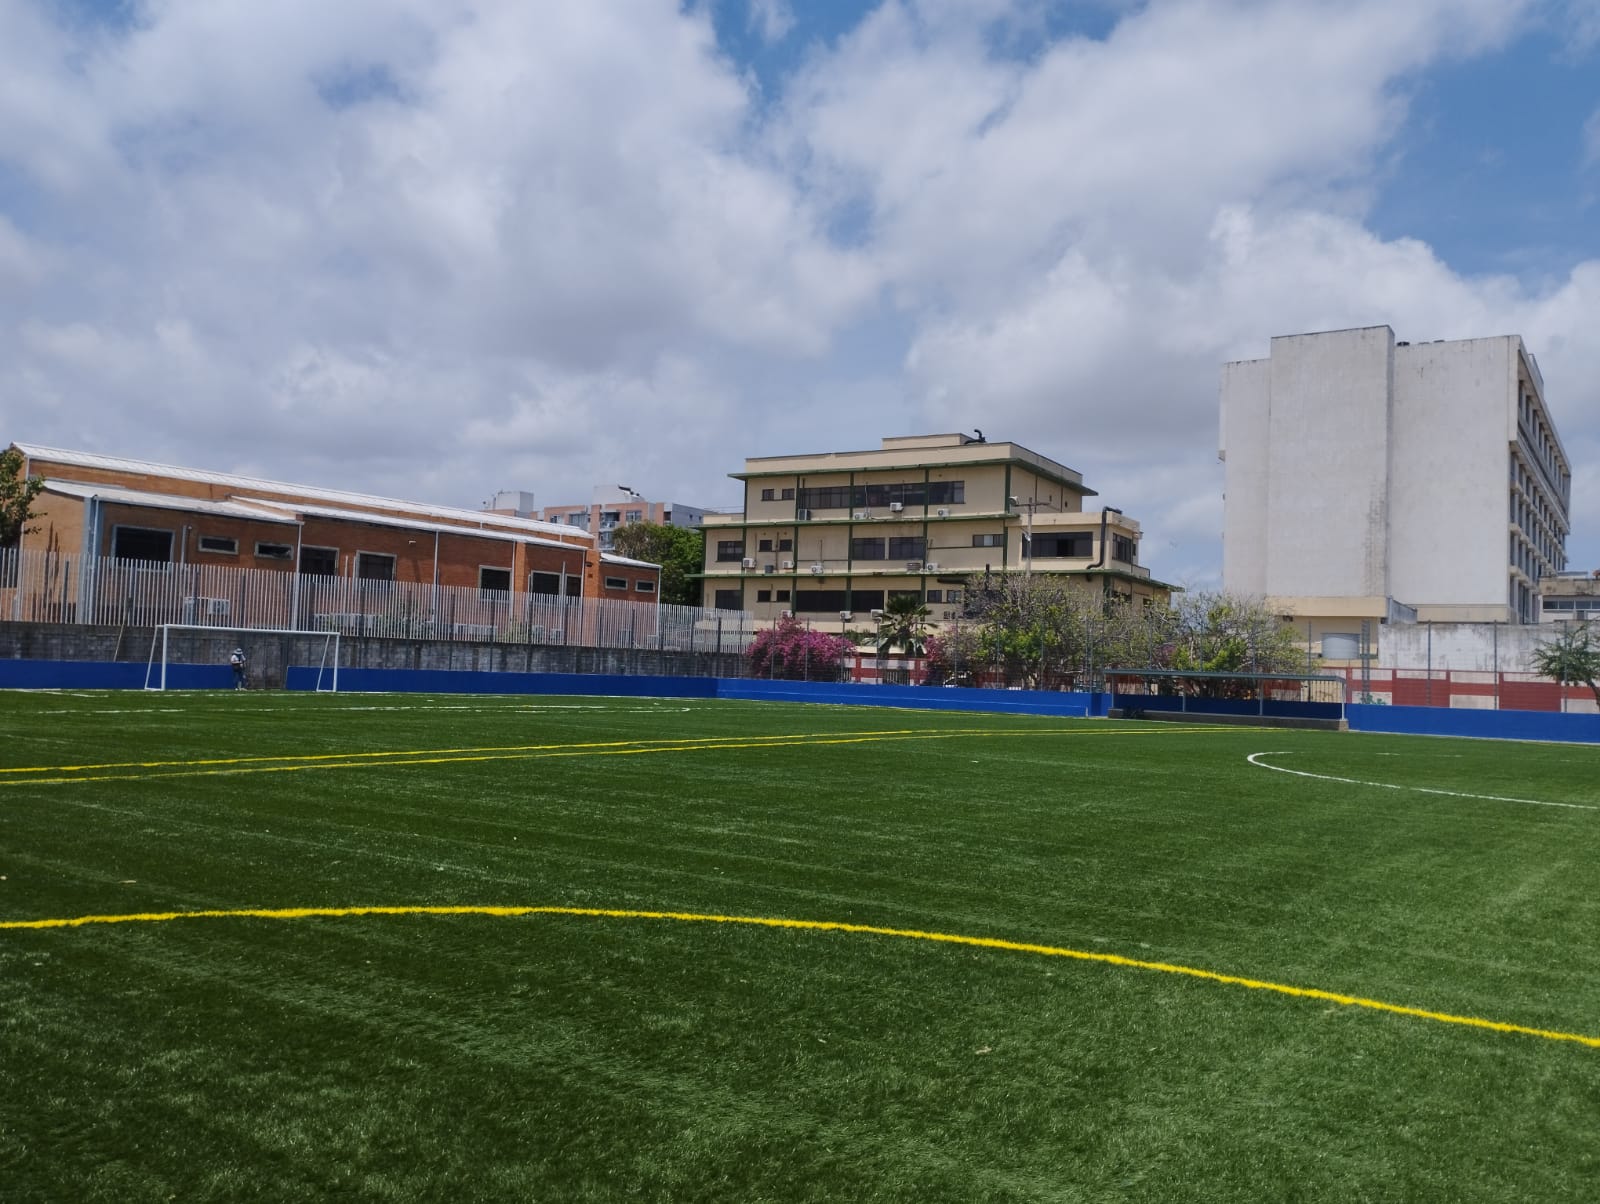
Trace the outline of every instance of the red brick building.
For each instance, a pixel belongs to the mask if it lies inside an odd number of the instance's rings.
[[[22,549],[78,559],[230,566],[312,576],[647,602],[658,599],[659,567],[601,553],[593,534],[528,518],[440,506],[15,442],[26,475],[42,477],[45,486],[32,507],[36,516],[21,543]]]

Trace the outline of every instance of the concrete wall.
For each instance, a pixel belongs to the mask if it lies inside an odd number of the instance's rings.
[[[1416,606],[1482,607],[1482,613],[1450,615],[1460,619],[1502,617],[1507,601],[1508,442],[1507,415],[1515,416],[1516,338],[1500,337],[1413,345],[1396,349],[1394,465],[1392,503],[1395,520],[1390,526],[1390,593]]]
[[[1268,439],[1267,526],[1267,594],[1389,596],[1387,565],[1389,510],[1388,478],[1394,349],[1392,331],[1385,327],[1273,338],[1270,365],[1271,408]]]
[[[1430,666],[1436,671],[1533,672],[1532,651],[1542,641],[1550,638],[1553,633],[1548,627],[1501,624],[1497,629],[1488,624],[1422,623],[1385,626],[1378,644],[1376,667],[1399,669],[1422,669]]]

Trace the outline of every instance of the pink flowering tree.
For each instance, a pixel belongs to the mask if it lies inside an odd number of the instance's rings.
[[[771,628],[758,632],[748,651],[750,676],[791,680],[840,681],[845,657],[854,650],[854,644],[844,637],[810,630],[798,618],[782,618]]]

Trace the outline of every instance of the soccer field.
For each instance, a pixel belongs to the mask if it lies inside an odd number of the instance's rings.
[[[721,701],[580,698],[0,693],[0,1199],[21,1200],[293,1199],[790,1200],[1591,1200],[1600,1197],[1600,748]]]

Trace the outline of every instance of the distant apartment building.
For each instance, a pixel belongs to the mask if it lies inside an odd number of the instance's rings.
[[[656,602],[659,567],[602,554],[590,533],[526,518],[408,501],[318,486],[290,483],[18,442],[24,474],[43,478],[43,489],[32,506],[36,516],[20,543],[23,553],[40,552],[85,562],[116,560],[156,567],[195,565],[267,570],[310,577],[471,587],[481,590]]]
[[[1333,651],[1353,648],[1363,628],[1375,645],[1378,625],[1393,620],[1532,623],[1537,618],[1540,582],[1564,568],[1572,469],[1546,405],[1539,367],[1518,335],[1422,343],[1397,342],[1388,326],[1274,337],[1268,358],[1226,364],[1222,369],[1219,454],[1225,465],[1223,584],[1226,590],[1260,596]]]
[[[651,501],[626,486],[608,487],[596,486],[589,502],[535,507],[531,493],[499,493],[490,507],[498,511],[508,506],[510,510],[552,524],[573,528],[594,534],[601,550],[608,553],[612,550],[614,533],[619,527],[636,522],[647,522],[696,529],[703,524],[706,510],[681,503]]]
[[[988,575],[1033,573],[1071,580],[1107,599],[1166,606],[1173,587],[1155,579],[1139,562],[1140,524],[1113,507],[1085,511],[1083,498],[1096,496],[1076,471],[1012,442],[988,442],[958,433],[884,438],[879,449],[751,458],[734,478],[744,483],[745,505],[739,512],[706,514],[705,606],[753,612],[758,622],[771,622],[788,613],[838,627],[864,625],[895,596],[917,597],[931,610],[935,625],[961,617],[971,583]]]

